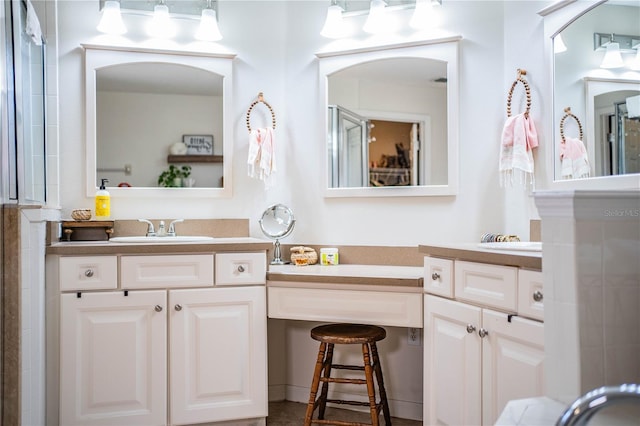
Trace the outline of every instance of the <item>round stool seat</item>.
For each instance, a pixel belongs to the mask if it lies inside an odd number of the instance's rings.
[[[383,340],[386,336],[386,332],[384,328],[372,325],[350,324],[329,324],[316,327],[311,330],[311,337],[315,340],[322,342],[334,344],[365,344]]]

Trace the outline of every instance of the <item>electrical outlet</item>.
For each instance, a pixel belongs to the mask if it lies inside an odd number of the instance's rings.
[[[420,346],[421,342],[421,338],[420,329],[416,328],[408,328],[408,343],[409,345]]]

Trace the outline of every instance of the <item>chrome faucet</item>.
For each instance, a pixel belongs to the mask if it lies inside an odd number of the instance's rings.
[[[155,231],[153,223],[151,221],[144,219],[138,219],[139,222],[147,223],[148,227],[147,228],[146,236],[148,237],[157,235]]]
[[[179,223],[184,221],[184,219],[177,219],[170,222],[169,227],[167,234],[167,236],[176,236],[175,225],[173,224]]]
[[[636,400],[640,403],[640,384],[623,384],[618,386],[606,386],[598,388],[588,392],[576,400],[562,415],[556,422],[556,426],[571,426],[586,425],[593,415],[601,409],[616,403],[632,400]]]
[[[156,235],[162,237],[166,236],[168,235],[165,228],[165,222],[161,220],[159,223],[158,230]]]

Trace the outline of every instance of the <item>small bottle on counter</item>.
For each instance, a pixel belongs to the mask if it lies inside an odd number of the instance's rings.
[[[327,266],[330,265],[339,265],[339,253],[337,248],[323,248],[320,250],[321,258],[321,265]]]

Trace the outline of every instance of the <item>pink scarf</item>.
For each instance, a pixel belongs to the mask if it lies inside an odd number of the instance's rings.
[[[580,139],[567,137],[560,147],[561,173],[563,179],[569,179],[586,178],[590,176],[590,166],[587,153],[584,144]]]
[[[500,179],[501,186],[513,185],[514,178],[514,174],[518,174],[520,178],[520,182],[525,185],[528,177],[531,184],[534,182],[534,164],[532,150],[538,146],[538,140],[537,133],[532,119],[523,113],[509,117],[506,121],[502,133],[499,165]]]
[[[265,187],[268,188],[273,185],[273,175],[276,170],[275,151],[275,141],[273,128],[260,128],[251,130],[250,137],[249,150],[247,164],[248,162],[248,176],[265,181]]]

